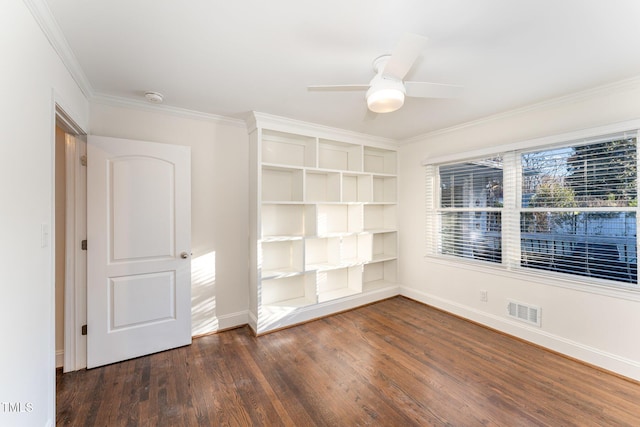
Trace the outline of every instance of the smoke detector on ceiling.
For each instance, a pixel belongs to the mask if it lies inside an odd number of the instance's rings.
[[[158,104],[162,103],[163,99],[163,95],[161,93],[157,92],[148,91],[146,92],[145,93],[145,97],[149,102],[153,103]]]

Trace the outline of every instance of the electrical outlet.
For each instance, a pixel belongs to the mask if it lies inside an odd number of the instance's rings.
[[[488,302],[488,291],[486,290],[481,290],[480,293],[480,301],[483,302]]]

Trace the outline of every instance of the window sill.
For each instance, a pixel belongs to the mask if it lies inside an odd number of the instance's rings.
[[[511,269],[501,264],[492,265],[486,262],[431,255],[425,255],[424,258],[429,262],[455,268],[460,268],[481,273],[497,275],[510,278],[516,280],[525,280],[549,286],[553,286],[588,293],[606,296],[621,299],[640,302],[640,284],[635,287],[620,285],[614,285],[604,280],[584,278],[578,279],[559,273],[537,271],[521,268]]]

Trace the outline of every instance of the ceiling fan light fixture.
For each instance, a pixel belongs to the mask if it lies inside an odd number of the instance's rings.
[[[405,94],[402,90],[394,88],[384,88],[377,90],[371,91],[367,95],[367,104],[370,111],[377,113],[386,113],[395,111],[402,107],[404,103]]]

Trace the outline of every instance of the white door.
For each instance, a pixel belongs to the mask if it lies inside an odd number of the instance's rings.
[[[88,163],[87,168],[87,367],[91,368],[189,344],[191,339],[190,262],[190,148],[182,146],[93,136],[89,136],[87,150]]]

